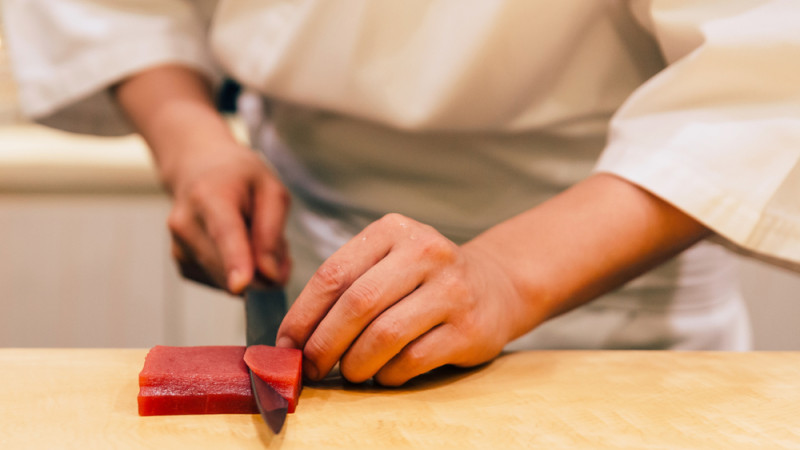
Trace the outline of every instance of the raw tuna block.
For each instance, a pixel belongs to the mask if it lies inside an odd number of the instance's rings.
[[[255,345],[247,348],[244,357],[244,361],[254,373],[270,385],[282,396],[288,401],[288,413],[294,412],[302,385],[302,353],[299,349],[280,348],[263,345]]]
[[[245,346],[214,346],[180,347],[156,346],[147,354],[143,369],[139,375],[138,411],[141,416],[160,415],[203,414],[258,414],[252,393],[248,369],[244,361]]]

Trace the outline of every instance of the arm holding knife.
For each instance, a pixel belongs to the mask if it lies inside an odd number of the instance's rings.
[[[115,89],[117,99],[131,121],[146,140],[157,164],[161,180],[175,201],[169,219],[173,253],[183,275],[198,282],[220,287],[237,295],[253,282],[256,272],[279,284],[286,283],[291,265],[283,231],[289,201],[288,192],[256,153],[236,142],[229,128],[214,106],[209,85],[203,76],[187,68],[176,65],[157,67],[122,81]]]

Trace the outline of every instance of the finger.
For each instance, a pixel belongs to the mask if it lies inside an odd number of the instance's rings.
[[[276,344],[281,347],[304,348],[311,334],[342,293],[359,277],[389,253],[393,243],[391,236],[370,225],[339,249],[321,265],[305,286],[285,316],[279,329]]]
[[[279,270],[280,272],[280,279],[284,280],[284,282],[288,282],[293,264],[293,261],[289,252],[288,243],[286,239],[282,238],[280,242],[280,251],[283,256],[280,262]]]
[[[305,364],[304,371],[312,379],[326,375],[352,344],[374,319],[398,301],[403,302],[423,281],[427,271],[425,264],[415,264],[414,253],[400,248],[392,251],[353,282],[333,305],[308,339],[304,348]],[[406,330],[392,330],[398,332]]]
[[[200,225],[199,220],[185,209],[175,207],[168,219],[168,225],[172,239],[172,253],[179,266],[182,275],[187,278],[214,287],[225,287],[225,278],[217,251]]]
[[[411,342],[441,324],[447,318],[447,306],[444,302],[432,301],[430,285],[424,285],[400,301],[391,306],[370,323],[366,329],[360,334],[353,345],[349,348],[341,359],[340,370],[343,376],[351,382],[364,382],[373,376]]]
[[[452,325],[442,324],[408,344],[393,358],[376,373],[375,380],[379,383],[386,386],[400,386],[415,377],[452,362],[453,356],[460,348],[459,335],[454,329]]]
[[[288,257],[286,244],[283,235],[289,203],[289,196],[283,185],[269,177],[265,177],[256,187],[251,217],[251,234],[253,245],[253,257],[260,272],[268,279],[279,284],[285,284],[287,276],[285,265]]]
[[[199,283],[214,287],[219,286],[200,265],[196,263],[188,250],[173,240],[172,243],[172,252],[173,258],[178,266],[179,271],[182,277]]]
[[[259,271],[255,272],[254,276],[251,282],[248,286],[258,289],[271,289],[285,284],[288,280],[291,273],[292,263],[292,259],[288,252],[288,244],[285,239],[281,239],[280,246],[281,250],[286,256],[281,259],[279,269],[280,275],[279,279],[284,280],[283,283],[277,281],[266,277]]]
[[[231,293],[240,293],[251,281],[254,271],[247,231],[242,209],[229,199],[221,196],[209,196],[204,204],[202,219],[206,233],[216,249],[222,264],[225,278],[225,286]]]

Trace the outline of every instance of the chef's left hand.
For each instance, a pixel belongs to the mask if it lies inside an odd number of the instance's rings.
[[[401,385],[411,378],[445,364],[472,366],[488,361],[500,353],[505,344],[518,335],[521,301],[511,280],[506,276],[490,251],[469,244],[459,247],[431,227],[397,214],[389,214],[367,227],[322,264],[290,309],[278,332],[278,345],[304,349],[304,374],[311,379],[322,379],[339,361],[341,374],[351,382],[362,382],[372,377],[382,385]]]

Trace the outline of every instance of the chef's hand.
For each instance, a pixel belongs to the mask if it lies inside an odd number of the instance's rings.
[[[166,183],[173,196],[173,207],[168,219],[168,225],[172,238],[172,252],[183,276],[202,283],[223,288],[232,293],[239,293],[253,281],[257,272],[272,283],[285,284],[291,267],[286,242],[283,236],[284,221],[288,207],[287,190],[252,150],[234,143],[219,145],[205,154],[200,150],[190,159],[184,162]]]
[[[172,236],[172,251],[183,276],[205,284],[224,288],[233,293],[239,293],[253,281],[257,272],[273,283],[284,284],[289,276],[290,263],[283,231],[289,199],[286,189],[252,150],[235,144],[229,144],[226,149],[215,148],[210,154],[185,162],[173,180],[167,183],[174,198],[173,207],[168,220],[169,229]]]
[[[288,276],[289,264],[283,230],[288,200],[286,189],[253,151],[237,142],[225,120],[218,113],[212,100],[210,85],[202,74],[181,64],[150,67],[121,81],[113,89],[116,98],[132,123],[147,142],[153,154],[161,181],[175,199],[168,223],[173,242],[173,252],[183,276],[238,294],[256,278],[265,278],[272,283],[283,284]]]
[[[351,381],[363,381],[372,376],[381,384],[398,385],[419,374],[445,364],[468,366],[485,362],[497,355],[506,343],[550,319],[614,289],[708,236],[711,232],[695,219],[640,187],[614,175],[597,173],[553,198],[492,227],[459,248],[431,228],[398,215],[389,215],[367,227],[324,263],[295,302],[279,329],[277,345],[304,349],[306,375],[313,380],[323,377],[338,360],[342,374]]]
[[[445,364],[471,366],[485,362],[497,356],[517,328],[512,323],[519,314],[515,304],[520,301],[513,285],[494,260],[494,256],[475,246],[458,246],[444,237],[431,227],[397,214],[389,214],[366,228],[323,263],[291,307],[278,332],[278,345],[304,349],[304,374],[311,379],[321,379],[340,361],[341,375],[353,382],[362,382],[372,377],[382,385],[400,385],[413,377]]]

